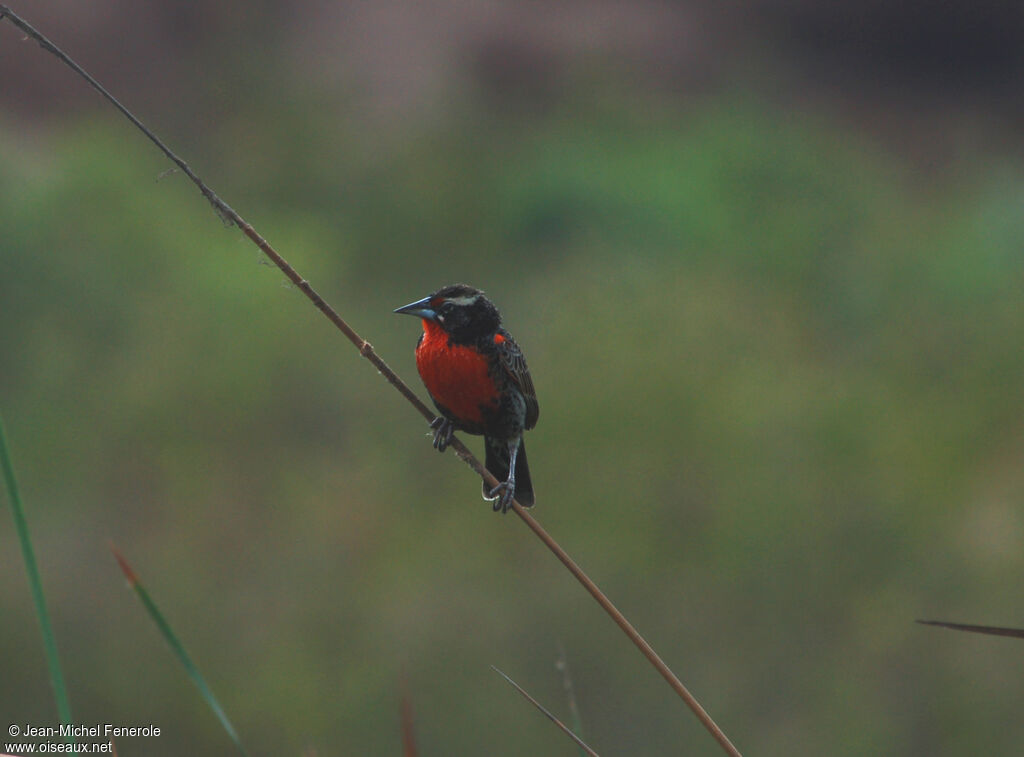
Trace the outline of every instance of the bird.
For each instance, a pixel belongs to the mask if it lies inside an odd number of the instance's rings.
[[[533,506],[535,499],[522,434],[537,425],[539,407],[532,379],[523,353],[509,332],[502,327],[500,312],[481,290],[464,284],[453,284],[441,288],[424,298],[398,308],[393,312],[422,318],[423,331],[415,348],[417,370],[439,414],[432,422],[434,448],[444,453],[456,430],[483,436],[485,445],[485,466],[500,483],[491,489],[484,481],[483,497],[493,503],[494,511],[507,512],[514,498],[524,507]]]

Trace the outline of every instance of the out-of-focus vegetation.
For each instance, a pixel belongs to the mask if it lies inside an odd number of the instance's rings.
[[[540,519],[632,619],[743,751],[758,755],[1011,754],[1023,740],[1021,645],[915,627],[917,616],[1020,626],[1024,611],[1022,427],[1024,360],[1024,167],[1009,144],[972,138],[928,168],[826,109],[781,103],[745,85],[683,99],[612,86],[576,91],[532,111],[467,99],[443,115],[376,135],[320,94],[266,91],[193,136],[199,173],[270,240],[412,384],[415,326],[390,310],[458,279],[487,289],[528,356],[543,411],[529,442]],[[30,138],[8,123],[0,143],[0,397],[78,721],[160,725],[161,738],[118,744],[119,753],[175,754],[232,748],[130,595],[105,545],[111,537],[138,567],[254,754],[398,754],[398,672],[407,675],[422,754],[553,754],[569,747],[493,675],[494,663],[548,705],[565,701],[554,660],[565,647],[589,743],[604,755],[717,754],[715,744],[584,593],[514,518],[492,516],[465,466],[431,451],[424,424],[236,230],[224,228],[198,193],[113,115],[102,108]],[[0,521],[2,711],[18,724],[56,721],[13,530]]]

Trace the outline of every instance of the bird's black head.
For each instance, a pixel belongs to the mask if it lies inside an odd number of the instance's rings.
[[[417,316],[437,324],[456,342],[468,343],[494,333],[500,325],[501,317],[496,307],[485,297],[483,292],[472,287],[462,284],[454,284],[442,288],[427,297],[397,309],[393,312]]]

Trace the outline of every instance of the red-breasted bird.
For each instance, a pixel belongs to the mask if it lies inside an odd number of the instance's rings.
[[[422,299],[399,308],[393,312],[421,317],[424,328],[415,351],[418,371],[440,415],[432,422],[434,447],[443,453],[456,430],[484,436],[486,453],[485,466],[502,483],[490,490],[484,483],[484,498],[493,501],[493,509],[507,512],[514,497],[522,506],[533,506],[535,499],[522,437],[524,431],[533,428],[538,420],[539,408],[533,384],[522,352],[510,334],[501,327],[501,314],[481,291],[461,283],[444,287]]]

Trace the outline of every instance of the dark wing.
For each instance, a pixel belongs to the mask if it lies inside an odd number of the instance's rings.
[[[519,389],[525,400],[526,407],[525,422],[525,429],[531,429],[536,425],[539,415],[539,407],[536,394],[525,358],[521,350],[512,337],[502,329],[495,340],[502,366]]]

